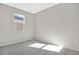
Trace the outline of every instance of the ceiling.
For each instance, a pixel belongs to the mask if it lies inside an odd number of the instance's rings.
[[[4,3],[4,4],[14,7],[18,8],[23,10],[34,14],[44,10],[48,8],[52,7],[60,3]]]

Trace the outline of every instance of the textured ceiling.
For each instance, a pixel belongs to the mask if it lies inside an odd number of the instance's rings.
[[[34,14],[46,9],[54,6],[58,4],[59,3],[4,3],[4,4],[14,7],[18,8],[23,10]]]

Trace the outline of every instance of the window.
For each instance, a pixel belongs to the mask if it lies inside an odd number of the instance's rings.
[[[17,32],[23,32],[24,30],[25,18],[25,16],[21,14],[15,13],[14,14],[14,31]]]

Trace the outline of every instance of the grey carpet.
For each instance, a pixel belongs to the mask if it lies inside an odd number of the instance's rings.
[[[43,42],[38,41],[36,40],[31,40],[29,41],[23,42],[15,44],[5,46],[1,47],[0,48],[0,55],[79,55],[79,51],[75,51],[67,48],[64,48],[60,51],[62,52],[56,52],[44,50],[37,48],[27,46],[30,45],[34,43],[45,43]]]

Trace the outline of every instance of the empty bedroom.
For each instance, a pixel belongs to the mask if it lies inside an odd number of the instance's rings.
[[[0,55],[79,55],[79,3],[0,3]]]

